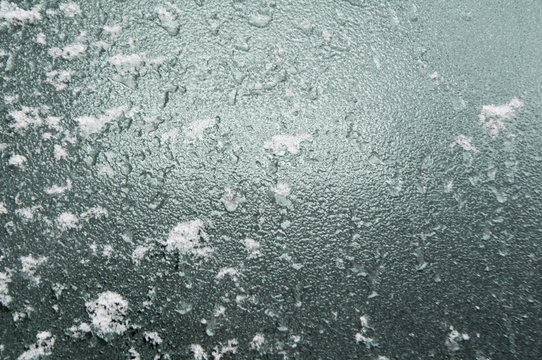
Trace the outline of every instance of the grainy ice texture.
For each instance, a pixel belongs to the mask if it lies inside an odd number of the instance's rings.
[[[242,1],[238,0],[95,0],[0,0],[0,359],[538,359],[542,357],[542,4],[540,0],[463,1],[455,0]]]

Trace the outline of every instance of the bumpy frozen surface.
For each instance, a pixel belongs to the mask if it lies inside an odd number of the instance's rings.
[[[542,135],[542,2],[533,0],[471,1],[418,0],[278,1],[135,1],[0,1],[0,133],[0,359],[479,359],[536,359],[542,357]]]

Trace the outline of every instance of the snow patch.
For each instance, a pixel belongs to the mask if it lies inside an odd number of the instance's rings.
[[[208,357],[204,350],[202,346],[198,344],[192,344],[190,347],[191,352],[194,354],[194,359],[197,360],[206,360]]]
[[[285,183],[281,182],[277,182],[276,186],[272,187],[271,189],[275,194],[280,196],[287,197],[290,195],[291,191],[291,189],[289,185]]]
[[[60,4],[59,8],[64,14],[67,18],[73,18],[76,16],[81,15],[81,10],[78,4],[71,2],[67,3]]]
[[[508,104],[498,105],[487,105],[483,106],[481,112],[478,116],[484,127],[488,128],[492,138],[496,138],[501,130],[505,129],[504,120],[509,120],[516,116],[516,110],[523,106],[523,102],[516,98],[513,98]]]
[[[97,219],[105,217],[108,217],[108,211],[102,207],[100,206],[95,206],[80,214],[80,218],[85,221],[89,222],[90,219]]]
[[[133,348],[133,347],[129,349],[130,359],[131,360],[141,360],[140,354]]]
[[[78,227],[78,220],[77,216],[69,212],[65,212],[61,214],[60,214],[57,219],[57,225],[58,229],[62,232],[64,232],[68,230],[73,229]]]
[[[87,137],[93,134],[101,132],[104,126],[108,123],[118,119],[124,115],[128,110],[126,106],[120,106],[106,110],[104,114],[97,118],[92,116],[82,116],[75,119],[79,126],[79,132],[83,137]]]
[[[73,43],[68,45],[61,49],[57,47],[50,48],[48,51],[49,55],[54,58],[62,58],[66,60],[72,60],[77,57],[84,53],[87,49],[87,45],[80,43]]]
[[[14,155],[13,155],[9,158],[8,163],[9,165],[17,167],[22,168],[24,164],[27,160],[25,156],[17,154],[16,154]]]
[[[70,179],[67,179],[66,185],[64,186],[53,185],[52,187],[45,189],[45,192],[49,195],[59,195],[67,191],[70,191],[72,187],[72,184]]]
[[[197,120],[189,124],[184,130],[185,134],[189,139],[196,140],[196,139],[201,140],[203,139],[204,132],[211,127],[215,126],[216,122],[215,118],[208,118],[210,119]]]
[[[0,302],[3,306],[7,306],[11,303],[12,299],[12,298],[9,294],[8,285],[11,281],[11,275],[8,273],[4,272],[0,272]]]
[[[82,322],[81,324],[77,326],[73,325],[73,326],[67,329],[67,333],[68,333],[70,337],[78,339],[83,337],[92,330],[89,324],[85,322]]]
[[[256,334],[252,340],[250,344],[250,346],[252,349],[259,350],[263,344],[265,340],[265,339],[263,334]]]
[[[472,137],[468,137],[464,135],[459,135],[451,145],[452,148],[458,145],[460,146],[466,151],[478,152],[474,145],[471,144],[472,140]]]
[[[117,68],[117,70],[124,72],[131,72],[135,70],[140,67],[144,63],[144,59],[140,55],[136,54],[126,55],[122,54],[118,54],[108,59],[109,63]]]
[[[55,144],[53,150],[54,157],[56,162],[58,162],[68,157],[68,153],[67,152],[61,145]]]
[[[159,345],[163,342],[161,338],[157,332],[145,332],[144,335],[145,341],[150,344],[155,346]]]
[[[55,337],[48,331],[44,331],[40,332],[36,335],[36,343],[34,344],[26,351],[17,358],[19,360],[36,360],[43,356],[51,356],[55,341]]]
[[[115,37],[122,29],[123,28],[119,25],[117,25],[109,26],[105,25],[103,28],[104,32],[108,33],[111,37]]]
[[[460,333],[459,331],[455,330],[453,326],[449,326],[450,332],[447,339],[446,338],[445,344],[446,346],[449,350],[454,352],[459,350],[460,348],[460,342],[469,340],[470,336],[466,333]]]
[[[67,88],[68,84],[71,80],[71,75],[69,71],[59,71],[61,72],[54,70],[56,71],[47,72],[46,74],[46,78],[47,76],[46,82],[54,86],[55,90],[59,91],[63,90]]]
[[[46,35],[43,33],[38,33],[35,40],[38,44],[46,45]]]
[[[27,207],[25,208],[23,208],[15,210],[15,213],[24,221],[32,220],[34,217],[34,211],[38,208],[36,207],[31,207],[33,208]]]
[[[177,35],[180,29],[180,25],[176,15],[170,11],[163,7],[156,7],[154,10],[157,16],[159,21],[159,25],[164,29],[171,35],[173,36]],[[174,8],[178,13],[178,9]]]
[[[235,354],[237,351],[238,343],[237,339],[230,339],[232,340],[228,340],[227,344],[218,346],[220,345],[215,346],[213,351],[212,354],[214,360],[219,360],[223,358],[226,353]]]
[[[222,268],[218,273],[216,276],[217,279],[223,279],[227,276],[229,276],[233,281],[237,281],[237,279],[238,271],[234,268]]]
[[[22,267],[22,272],[36,285],[40,284],[41,277],[35,275],[38,267],[42,265],[47,261],[47,257],[40,257],[36,259],[31,255],[26,256],[22,256],[20,259]]]
[[[141,260],[144,258],[145,254],[149,251],[149,247],[141,246],[137,246],[135,250],[133,251],[131,255],[132,261],[134,264],[139,265]]]
[[[246,238],[245,241],[245,248],[249,255],[249,258],[258,256],[260,253],[260,243],[250,238]]]
[[[87,302],[85,304],[87,312],[92,320],[92,326],[100,335],[117,334],[123,334],[127,329],[127,323],[126,316],[128,308],[128,303],[119,293],[108,291],[99,294],[98,298],[96,300]]]
[[[20,133],[28,129],[30,125],[38,125],[38,126],[42,124],[42,120],[40,116],[37,108],[33,108],[25,106],[22,106],[21,110],[10,111],[9,114],[15,122],[9,125],[15,132]]]
[[[39,5],[34,6],[31,10],[25,10],[18,7],[17,4],[6,1],[0,1],[0,19],[4,21],[0,24],[3,25],[9,24],[16,25],[22,25],[26,23],[33,23],[37,20],[41,20],[40,7]]]
[[[182,254],[190,254],[203,257],[207,257],[214,250],[210,247],[202,246],[201,239],[208,241],[209,237],[205,232],[203,222],[199,219],[193,220],[177,224],[170,232],[167,241],[165,242],[166,250],[171,251],[177,250]]]

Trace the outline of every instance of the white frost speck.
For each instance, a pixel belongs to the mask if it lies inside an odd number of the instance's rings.
[[[17,358],[19,360],[36,360],[43,356],[51,356],[55,341],[55,337],[48,331],[44,331],[40,332],[36,335],[36,343],[34,344],[26,351]]]
[[[213,250],[212,248],[203,246],[200,241],[202,239],[208,241],[208,236],[205,232],[203,222],[199,219],[193,220],[178,224],[170,232],[167,240],[165,243],[167,252],[177,250],[182,254],[190,254],[203,257],[208,256]]]
[[[6,214],[8,213],[7,209],[4,204],[5,203],[0,203],[0,215]]]
[[[157,332],[145,332],[144,335],[145,341],[151,344],[156,346],[161,344],[162,343],[162,339],[161,338]]]
[[[78,220],[77,216],[69,212],[65,212],[61,214],[60,214],[57,219],[57,223],[58,229],[62,232],[64,232],[68,230],[76,228],[78,225]]]
[[[503,120],[509,120],[513,118],[516,114],[516,110],[523,106],[523,102],[516,98],[513,98],[508,104],[498,105],[487,105],[483,106],[481,112],[478,116],[484,127],[488,128],[492,138],[496,138],[498,135],[500,130],[505,129],[504,125]]]
[[[216,122],[214,118],[208,118],[210,119],[197,120],[191,123],[186,127],[184,131],[186,136],[190,139],[195,140],[195,139],[202,140],[205,130],[206,130],[214,126]]]
[[[11,275],[8,273],[4,272],[0,272],[0,303],[5,306],[10,305],[8,304],[12,301],[12,297],[9,294],[8,285],[11,281]]]
[[[9,158],[8,163],[9,165],[21,168],[23,167],[23,165],[27,160],[25,156],[17,154],[16,154],[14,155],[13,155]]]
[[[313,138],[308,134],[303,134],[294,136],[290,135],[277,135],[273,136],[271,141],[269,141],[264,144],[264,148],[271,150],[275,155],[282,156],[288,152],[293,155],[298,154],[301,143],[308,140],[310,140]]]
[[[12,24],[21,25],[27,23],[33,23],[37,20],[41,20],[40,7],[39,5],[34,6],[31,10],[25,10],[18,7],[17,4],[6,1],[0,1],[0,19],[5,20],[2,22],[2,26],[7,23]]]
[[[251,348],[256,349],[254,350],[259,350],[263,344],[265,340],[264,335],[262,334],[256,334],[252,340],[250,344]]]
[[[102,334],[123,334],[127,329],[127,325],[126,316],[128,308],[128,302],[122,298],[120,294],[110,291],[99,293],[97,300],[86,302],[85,304],[87,312],[92,320],[92,325],[96,330]]]
[[[71,2],[67,3],[60,4],[59,9],[63,12],[65,16],[69,18],[73,18],[78,15],[81,15],[81,10],[78,4]]]
[[[472,137],[468,137],[464,135],[459,135],[456,139],[451,145],[452,148],[456,146],[457,145],[461,146],[465,151],[468,151],[477,152],[475,146],[471,144],[472,140]]]

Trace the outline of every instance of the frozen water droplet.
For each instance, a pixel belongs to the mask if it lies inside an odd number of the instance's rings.
[[[272,18],[270,15],[258,13],[257,14],[253,14],[250,16],[248,21],[250,25],[260,28],[262,28],[267,27],[270,22],[271,22]]]

